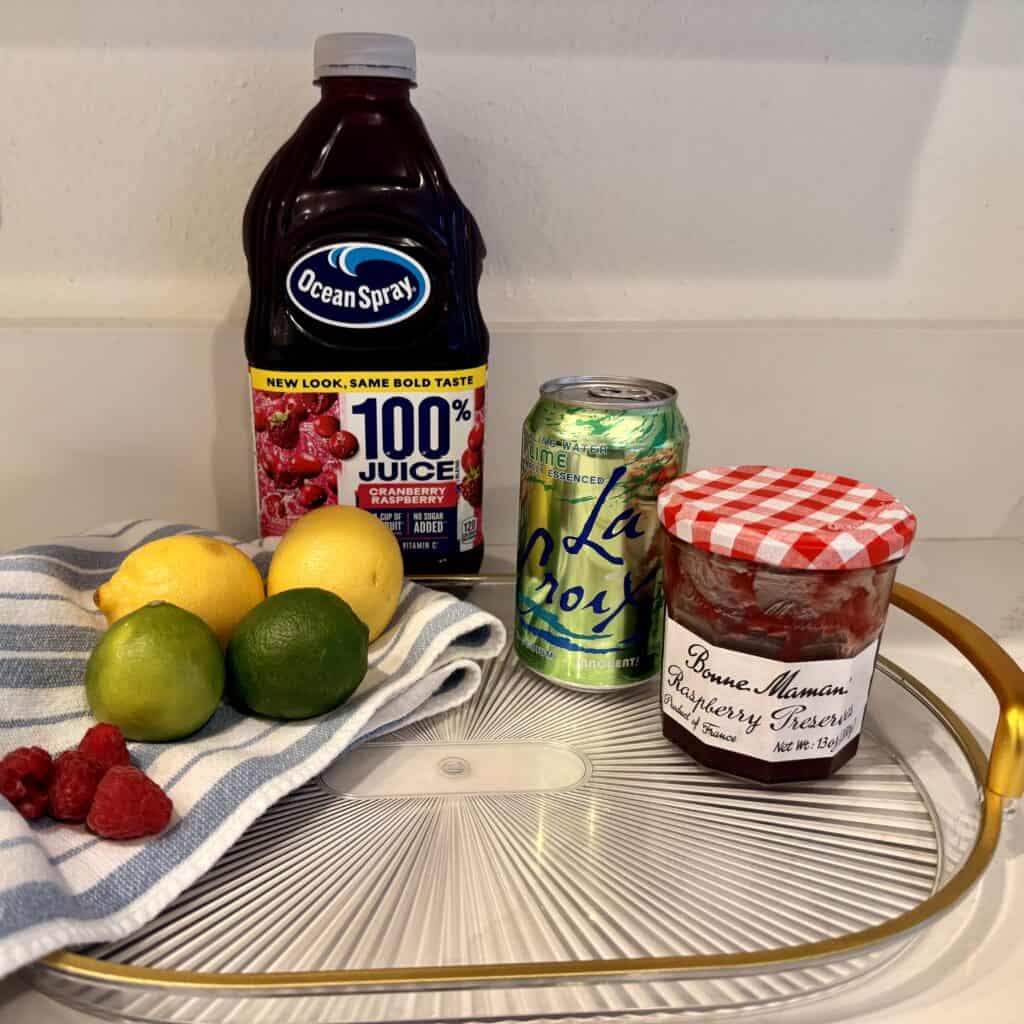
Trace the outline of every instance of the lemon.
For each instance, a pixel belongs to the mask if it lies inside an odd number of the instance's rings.
[[[129,740],[166,741],[185,737],[203,726],[220,704],[225,684],[224,655],[214,634],[200,618],[171,604],[156,601],[119,619],[104,635],[93,650],[86,668],[86,694],[91,709],[97,720],[118,725]]]
[[[329,590],[344,600],[369,629],[369,640],[374,640],[386,629],[397,607],[402,588],[403,566],[400,548],[391,530],[369,512],[350,506],[330,506],[308,513],[291,526],[274,553],[268,573],[267,591],[271,595],[298,588],[313,587]]]
[[[274,718],[300,719],[322,714],[340,705],[355,691],[367,671],[368,629],[341,597],[320,588],[302,588],[272,596],[251,612],[235,631],[227,651],[228,690],[231,700],[243,709]]]
[[[215,633],[222,647],[226,647],[233,630],[249,611],[264,599],[264,587],[259,571],[248,557],[230,544],[212,538],[193,535],[177,535],[145,544],[129,555],[112,578],[95,592],[94,601],[111,626],[126,615],[155,600],[170,602],[200,617]]]

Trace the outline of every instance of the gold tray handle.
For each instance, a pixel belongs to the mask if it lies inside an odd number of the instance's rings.
[[[911,587],[897,583],[892,590],[891,603],[933,629],[962,653],[987,682],[999,701],[1000,713],[989,760],[986,788],[1000,797],[1016,799],[1024,795],[1024,672],[1011,656],[988,634],[975,624],[942,603]]]

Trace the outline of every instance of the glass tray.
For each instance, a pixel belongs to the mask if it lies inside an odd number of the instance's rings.
[[[606,1019],[739,1013],[823,995],[864,978],[898,956],[916,932],[954,905],[985,870],[998,841],[1003,803],[1024,789],[1024,674],[980,629],[923,594],[898,586],[893,602],[934,628],[964,652],[998,692],[1003,712],[990,764],[963,722],[922,684],[883,658],[878,663],[861,750],[835,777],[823,782],[767,789],[707,771],[662,738],[656,687],[594,695],[558,688],[521,666],[510,651],[487,667],[478,696],[459,709],[363,745],[269,810],[208,873],[153,922],[126,940],[51,957],[28,971],[29,982],[63,1002],[111,1019],[171,1022],[384,1022]],[[509,577],[434,581],[464,589],[469,599],[510,619],[514,583]]]

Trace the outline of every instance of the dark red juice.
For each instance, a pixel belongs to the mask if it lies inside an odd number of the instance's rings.
[[[488,336],[476,296],[485,250],[477,224],[456,193],[409,95],[416,73],[412,41],[398,36],[343,34],[323,37],[316,44],[316,76],[322,97],[260,175],[245,211],[244,240],[252,292],[245,343],[252,384],[256,468],[261,534],[282,534],[296,517],[324,504],[353,504],[373,512],[393,529],[401,545],[407,573],[478,572],[483,554],[482,505],[484,406]]]

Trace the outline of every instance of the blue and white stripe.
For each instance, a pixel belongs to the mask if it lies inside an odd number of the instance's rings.
[[[495,617],[455,598],[407,582],[393,626],[371,646],[369,672],[355,697],[337,711],[310,721],[289,723],[246,717],[225,704],[195,736],[176,744],[132,744],[133,757],[173,798],[176,814],[170,828],[159,837],[124,843],[99,841],[82,827],[57,824],[47,819],[28,824],[0,797],[0,977],[56,949],[119,938],[142,926],[206,871],[268,806],[317,774],[354,743],[461,704],[472,696],[482,678],[478,660],[494,657],[505,644],[504,628]],[[19,746],[38,744],[55,753],[75,745],[91,721],[82,684],[88,655],[105,624],[92,603],[92,591],[112,575],[127,554],[148,541],[183,532],[203,532],[187,525],[135,520],[0,556],[0,754]],[[237,545],[265,569],[273,542]]]

